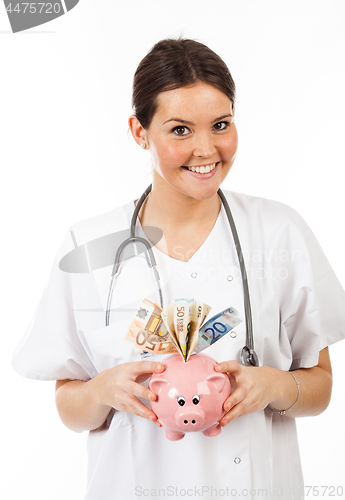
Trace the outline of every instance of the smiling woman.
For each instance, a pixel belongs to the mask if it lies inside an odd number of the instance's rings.
[[[243,322],[204,351],[218,361],[215,370],[229,375],[233,392],[224,403],[225,416],[219,421],[224,430],[215,438],[196,432],[179,442],[167,442],[156,415],[142,399],[155,401],[156,395],[146,387],[149,375],[164,371],[164,357],[152,353],[146,360],[138,348],[124,340],[130,323],[143,297],[155,302],[156,295],[146,274],[146,261],[139,256],[120,266],[109,326],[103,326],[112,265],[85,274],[64,272],[59,263],[74,247],[129,228],[136,202],[132,201],[105,214],[75,224],[67,233],[56,260],[40,306],[25,339],[14,354],[13,365],[18,372],[31,378],[56,380],[56,403],[61,419],[67,427],[78,432],[89,430],[89,464],[86,500],[134,499],[148,491],[163,499],[170,488],[177,494],[188,491],[209,500],[230,490],[233,497],[255,498],[260,495],[268,499],[298,500],[304,498],[295,417],[317,415],[327,408],[331,396],[332,375],[328,346],[345,337],[345,294],[309,227],[294,210],[278,202],[228,191],[223,191],[236,223],[248,273],[256,351],[261,366],[242,366],[240,355],[247,333]],[[245,317],[240,267],[219,188],[230,171],[236,156],[238,140],[235,122],[235,86],[226,64],[204,44],[188,39],[168,39],[157,43],[139,65],[134,78],[133,95],[133,112],[128,121],[135,142],[150,152],[153,164],[152,190],[140,208],[137,226],[160,228],[165,236],[152,249],[159,269],[165,305],[183,297],[195,297],[220,313],[232,305]]]

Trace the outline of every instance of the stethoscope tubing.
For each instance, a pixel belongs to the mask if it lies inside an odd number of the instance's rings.
[[[241,360],[244,365],[249,366],[259,366],[258,358],[254,350],[254,343],[251,306],[249,290],[247,273],[241,246],[234,220],[228,203],[221,189],[219,187],[218,194],[223,204],[229,222],[234,242],[240,267],[243,287],[245,318],[246,328],[246,343],[241,352]],[[109,325],[111,305],[115,281],[118,274],[122,255],[124,248],[129,244],[139,243],[143,244],[148,265],[153,269],[157,285],[160,298],[160,305],[163,310],[163,299],[160,284],[160,279],[154,255],[150,243],[143,238],[135,236],[135,230],[137,218],[140,210],[145,200],[151,191],[152,185],[151,183],[139,199],[132,216],[130,227],[130,235],[119,247],[116,252],[111,278],[110,287],[108,297],[106,315],[106,326]]]

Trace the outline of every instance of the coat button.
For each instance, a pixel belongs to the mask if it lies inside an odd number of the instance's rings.
[[[229,275],[228,277],[227,275],[227,280],[231,282],[233,280],[233,276]]]
[[[241,461],[242,460],[238,457],[237,456],[234,460],[235,464],[239,464]]]
[[[191,275],[192,278],[196,278],[197,277],[197,273],[195,272],[194,271]]]

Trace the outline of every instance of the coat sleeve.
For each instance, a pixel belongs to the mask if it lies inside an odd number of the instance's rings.
[[[320,350],[345,338],[345,292],[311,229],[303,219],[291,208],[290,215],[293,220],[286,235],[289,241],[285,242],[293,257],[290,264],[289,277],[285,282],[281,311],[281,335],[289,337],[292,353],[292,362],[291,369],[314,366],[318,363],[318,355]]]
[[[314,271],[319,308],[321,332],[320,337],[320,350],[345,338],[345,292],[315,237],[309,228],[309,233],[307,236],[307,242]]]
[[[89,380],[95,372],[93,365],[78,336],[73,310],[73,299],[72,286],[73,274],[62,271],[59,267],[60,259],[75,247],[69,230],[65,235],[55,260],[47,283],[40,302],[25,334],[12,356],[12,365],[15,371],[25,377],[40,380],[59,380],[64,379]]]

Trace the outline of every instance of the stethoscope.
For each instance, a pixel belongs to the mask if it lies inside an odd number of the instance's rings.
[[[246,345],[242,348],[240,356],[243,365],[248,366],[259,366],[259,360],[254,348],[252,317],[248,284],[247,274],[242,251],[236,227],[227,201],[221,189],[218,189],[218,194],[223,204],[229,223],[234,241],[240,266],[244,296],[244,304],[246,328]],[[155,258],[150,243],[145,239],[141,237],[135,236],[136,221],[140,210],[145,200],[149,194],[152,188],[152,183],[145,191],[140,198],[134,210],[131,221],[130,230],[130,236],[120,244],[116,252],[111,278],[110,287],[108,297],[106,315],[106,326],[109,326],[110,311],[115,281],[119,273],[119,269],[123,250],[129,244],[140,243],[144,245],[144,250],[147,262],[153,271],[157,285],[160,301],[161,308],[163,309],[163,301],[159,275]]]

